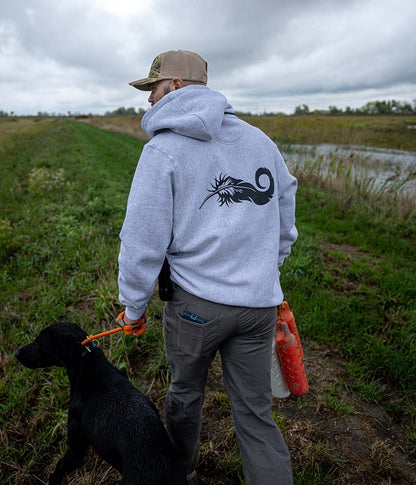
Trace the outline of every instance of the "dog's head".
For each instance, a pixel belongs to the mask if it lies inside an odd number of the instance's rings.
[[[32,369],[54,366],[66,367],[70,367],[75,361],[80,359],[85,350],[81,343],[88,335],[76,324],[65,322],[53,324],[42,330],[36,339],[31,343],[19,349],[15,353],[15,357],[25,366]]]

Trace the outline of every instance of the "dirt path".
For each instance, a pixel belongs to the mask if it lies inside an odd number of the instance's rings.
[[[345,370],[345,362],[338,356],[313,342],[304,340],[305,364],[311,391],[300,398],[290,397],[284,400],[274,400],[273,410],[290,450],[294,467],[302,476],[301,484],[327,483],[356,485],[373,484],[416,484],[416,462],[404,429],[411,424],[398,399],[386,403],[390,410],[389,414],[384,405],[375,405],[361,399],[352,388],[352,383]],[[223,476],[233,463],[237,470],[238,447],[232,424],[229,404],[221,378],[221,364],[217,357],[212,366],[205,405],[202,438],[201,462],[198,470],[200,483],[214,485],[240,483],[235,476]]]

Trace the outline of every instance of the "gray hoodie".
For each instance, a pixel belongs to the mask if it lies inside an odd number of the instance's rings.
[[[142,315],[154,289],[166,254],[171,268],[171,279],[188,292],[204,299],[230,305],[253,307],[268,307],[280,304],[283,298],[279,280],[279,269],[298,235],[295,226],[295,204],[296,180],[289,172],[274,142],[258,129],[239,119],[223,95],[204,86],[192,85],[169,93],[148,110],[142,120],[142,129],[154,138],[145,145],[134,176],[128,201],[126,217],[120,234],[121,246],[119,257],[119,300],[126,308],[126,316],[134,320]]]

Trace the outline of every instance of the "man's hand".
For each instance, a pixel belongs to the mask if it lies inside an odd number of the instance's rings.
[[[146,316],[144,313],[140,319],[133,320],[128,318],[124,311],[116,318],[116,323],[123,329],[127,336],[133,333],[137,335],[141,335],[145,331],[146,327]]]
[[[133,320],[129,319],[125,314],[124,317],[122,319],[125,325],[129,325],[133,326],[138,324],[139,320],[140,319]]]

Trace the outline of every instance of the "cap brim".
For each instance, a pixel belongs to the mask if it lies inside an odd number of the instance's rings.
[[[144,91],[151,91],[152,87],[152,83],[153,84],[158,81],[162,80],[162,78],[153,78],[150,77],[138,80],[129,83],[129,84],[137,89]]]

